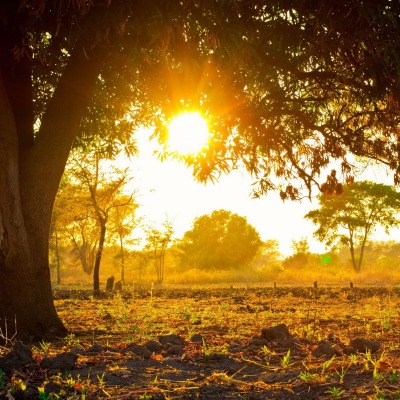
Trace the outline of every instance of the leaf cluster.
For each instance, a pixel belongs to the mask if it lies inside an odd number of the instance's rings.
[[[341,181],[351,182],[354,169],[348,153],[382,162],[394,171],[395,183],[399,183],[400,165],[398,132],[400,101],[400,4],[390,0],[318,0],[310,2],[288,1],[226,1],[160,2],[155,0],[114,2],[92,1],[20,1],[1,3],[3,18],[0,29],[14,58],[1,61],[25,68],[20,75],[32,83],[32,89],[18,95],[15,104],[21,103],[33,136],[34,121],[38,127],[45,112],[51,104],[54,92],[75,49],[83,49],[88,59],[102,64],[96,93],[75,145],[85,148],[99,136],[105,144],[105,150],[111,157],[122,144],[130,155],[136,150],[131,134],[140,125],[154,125],[161,141],[165,140],[167,124],[173,114],[192,108],[203,108],[213,135],[208,150],[201,154],[183,159],[195,168],[195,176],[202,181],[243,165],[256,179],[255,196],[273,189],[279,190],[283,199],[297,199],[317,185],[321,191],[341,193]],[[329,171],[334,161],[337,170]]]

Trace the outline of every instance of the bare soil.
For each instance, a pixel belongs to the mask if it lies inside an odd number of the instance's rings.
[[[0,362],[0,398],[13,399],[256,399],[400,399],[400,323],[399,318],[400,290],[396,288],[292,288],[261,288],[165,289],[128,291],[101,299],[94,299],[89,291],[58,290],[54,293],[58,312],[71,333],[65,338],[20,345],[14,348],[2,348]]]

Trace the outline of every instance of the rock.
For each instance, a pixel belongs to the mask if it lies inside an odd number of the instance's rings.
[[[161,343],[157,341],[151,340],[145,344],[145,347],[151,352],[155,352],[155,353],[159,352],[163,350],[163,347]]]
[[[344,348],[343,347],[343,352],[344,354],[350,356],[348,355],[356,354],[357,352],[357,351],[354,347],[348,346]]]
[[[358,352],[362,352],[364,353],[368,351],[368,349],[371,353],[375,353],[380,347],[381,343],[377,341],[374,341],[362,338],[356,338],[350,341],[350,346],[357,350]]]
[[[91,348],[86,349],[86,352],[84,352],[88,355],[96,355],[100,353],[103,353],[105,350],[103,346],[99,344],[95,344],[90,347]]]
[[[32,352],[29,347],[25,346],[22,342],[18,341],[10,352],[0,359],[0,367],[5,373],[9,373],[14,370],[18,370],[26,367],[34,365],[34,361],[32,357]]]
[[[167,352],[168,354],[180,356],[181,355],[185,352],[184,351],[182,347],[178,345],[172,345],[168,348]]]
[[[151,352],[147,347],[143,346],[133,343],[130,343],[126,348],[126,350],[133,352],[132,353],[145,359],[149,359],[151,355]]]
[[[332,332],[330,332],[327,337],[327,340],[331,342],[333,342],[337,341],[337,338],[336,338],[334,333]]]
[[[196,334],[192,335],[192,336],[190,340],[193,343],[203,343],[204,339],[205,340],[203,336],[200,334]]]
[[[259,339],[265,339],[269,341],[284,341],[292,338],[292,336],[289,331],[286,325],[284,324],[280,324],[275,326],[267,328],[263,328],[261,332],[261,338]]]
[[[256,338],[252,340],[249,345],[252,346],[260,347],[267,346],[270,344],[270,341],[266,339],[262,339]]]
[[[115,278],[114,276],[109,276],[111,277],[107,278],[106,285],[106,289],[104,289],[108,292],[112,292],[113,291]]]
[[[181,336],[174,334],[170,334],[172,335],[159,336],[159,342],[163,345],[165,346],[169,344],[174,345],[183,345],[184,341],[184,340]]]
[[[332,347],[330,343],[323,341],[312,351],[312,355],[317,358],[324,357],[328,359],[329,359],[338,354],[336,350]]]
[[[46,369],[51,370],[68,371],[73,369],[76,361],[79,356],[71,352],[65,352],[51,358],[47,358],[43,359],[42,363],[42,367]]]
[[[76,347],[72,349],[71,348],[71,352],[79,356],[80,355],[85,355],[85,349],[84,349],[81,347]]]

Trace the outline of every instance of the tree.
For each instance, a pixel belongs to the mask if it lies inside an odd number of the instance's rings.
[[[128,139],[127,130],[120,137],[118,128],[155,122],[161,135],[171,115],[182,109],[202,107],[211,120],[214,134],[209,150],[200,156],[187,156],[186,161],[195,167],[196,175],[201,181],[242,164],[259,180],[257,195],[274,188],[281,191],[282,198],[297,198],[303,194],[291,179],[298,178],[309,190],[315,182],[324,191],[342,191],[337,172],[324,172],[332,159],[340,161],[343,172],[351,179],[351,167],[346,151],[382,161],[394,171],[396,183],[400,174],[398,143],[399,93],[400,4],[390,0],[319,0],[311,2],[282,1],[164,2],[154,0],[100,1],[69,1],[1,0],[0,5],[0,185],[0,308],[1,327],[17,318],[19,336],[66,333],[53,305],[48,260],[48,243],[52,207],[71,147],[75,145],[88,145],[99,134],[112,146]],[[96,130],[94,121],[100,106],[100,116],[116,111],[122,116],[131,111],[133,124],[109,124],[109,130]],[[112,106],[91,99],[104,89]],[[88,134],[79,134],[79,125],[89,117]],[[276,182],[274,176],[287,182]]]
[[[246,266],[256,254],[258,249],[262,243],[258,233],[255,228],[248,223],[246,218],[225,210],[218,210],[206,215],[196,218],[193,224],[193,228],[185,233],[180,246],[183,252],[181,260],[183,264],[201,268],[209,269],[214,268],[219,269],[238,268]]]
[[[373,230],[379,225],[383,227],[387,233],[389,228],[397,226],[400,222],[396,215],[400,210],[400,194],[389,186],[366,181],[363,181],[344,186],[343,193],[339,196],[330,196],[322,193],[319,197],[320,208],[309,212],[305,217],[309,219],[319,227],[315,233],[316,237],[329,246],[336,244],[349,247],[353,267],[358,273],[361,269],[365,246]],[[357,247],[361,248],[357,259],[355,253]]]
[[[73,250],[69,253],[75,254],[81,265],[84,272],[90,276],[93,272],[96,252],[99,234],[99,227],[96,225],[91,202],[83,185],[72,182],[71,176],[64,174],[63,179],[57,194],[53,208],[52,219],[53,230],[50,239],[54,242],[61,240],[66,248],[71,247],[72,243]]]
[[[95,150],[92,154],[84,153],[78,153],[68,169],[68,173],[71,174],[78,184],[82,185],[86,188],[88,197],[92,207],[94,217],[99,227],[99,235],[94,267],[93,272],[93,288],[95,296],[100,294],[100,281],[99,277],[101,261],[107,230],[107,226],[111,211],[116,208],[126,206],[133,201],[133,196],[123,196],[123,191],[126,184],[129,180],[127,169],[123,170],[119,170],[115,168],[106,173],[101,167],[100,163],[102,154]]]
[[[258,250],[254,260],[252,264],[255,267],[259,269],[264,269],[272,264],[276,264],[281,257],[279,250],[279,242],[273,239],[269,239],[262,242]]]
[[[313,254],[310,253],[309,244],[306,238],[302,238],[298,241],[292,240],[292,246],[293,254],[289,256],[284,259],[282,264],[284,268],[300,269],[306,266],[315,258]]]
[[[135,228],[139,226],[141,219],[136,217],[135,213],[138,207],[138,204],[134,202],[132,198],[125,196],[125,198],[121,198],[121,205],[119,205],[113,209],[110,215],[111,229],[111,233],[117,236],[117,239],[120,250],[121,276],[121,282],[125,285],[125,244],[126,238],[130,236]],[[131,243],[136,240],[130,239]]]
[[[172,235],[174,234],[172,225],[170,221],[165,221],[162,231],[158,230],[154,228],[148,228],[146,232],[146,237],[147,243],[145,249],[149,251],[152,255],[153,262],[155,267],[157,278],[157,283],[163,283],[164,280],[165,262],[166,251],[171,241]]]
[[[309,244],[307,238],[303,237],[298,241],[293,240],[291,248],[292,247],[294,254],[298,254],[301,253],[306,254],[310,252]]]

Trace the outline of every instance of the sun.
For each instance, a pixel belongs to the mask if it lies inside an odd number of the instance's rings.
[[[209,138],[209,134],[207,122],[198,112],[184,112],[173,118],[169,125],[168,134],[168,141],[167,141],[169,149],[182,155],[197,154],[207,145]]]

